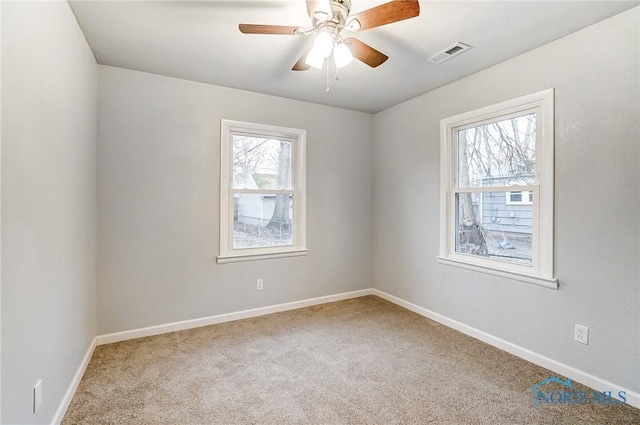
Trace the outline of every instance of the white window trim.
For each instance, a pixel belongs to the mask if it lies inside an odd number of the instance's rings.
[[[220,254],[217,258],[217,264],[235,262],[268,259],[307,255],[308,251],[306,244],[306,130],[222,119],[221,124],[220,194]],[[231,220],[233,216],[232,165],[232,137],[233,133],[243,133],[271,137],[281,139],[288,139],[293,141],[292,188],[294,203],[294,236],[293,245],[257,248],[233,249],[233,229]]]
[[[558,289],[558,282],[554,273],[554,110],[554,89],[549,89],[441,120],[441,147],[440,252],[437,258],[440,263],[518,280],[554,289]],[[455,148],[456,132],[459,127],[478,125],[505,117],[523,114],[529,111],[536,111],[536,178],[532,185],[518,188],[524,190],[533,190],[535,201],[533,215],[534,235],[532,239],[532,252],[533,262],[532,266],[522,265],[455,252],[455,199],[454,192],[455,186],[454,174],[457,169]],[[492,187],[479,189],[494,191],[499,188]]]

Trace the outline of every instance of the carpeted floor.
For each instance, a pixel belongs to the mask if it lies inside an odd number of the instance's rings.
[[[271,315],[97,347],[77,392],[64,419],[65,424],[376,424],[640,424],[640,410],[627,405],[569,404],[534,403],[532,386],[552,376],[562,377],[376,297],[370,296]],[[573,383],[579,391],[593,391]],[[554,382],[545,391],[553,390]]]

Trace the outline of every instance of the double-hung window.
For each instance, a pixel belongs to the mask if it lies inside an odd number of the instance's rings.
[[[557,288],[557,281],[554,276],[553,206],[554,196],[554,118],[553,89],[536,93],[441,120],[441,221],[439,262],[549,287]]]
[[[305,142],[306,134],[304,130],[243,122],[227,120],[221,121],[220,246],[219,263],[300,255],[306,255],[305,184]]]

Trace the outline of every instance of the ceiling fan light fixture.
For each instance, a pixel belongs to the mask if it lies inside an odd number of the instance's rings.
[[[336,68],[348,65],[354,58],[372,68],[378,67],[387,60],[388,56],[355,38],[351,37],[344,38],[341,34],[342,30],[355,31],[366,30],[420,16],[420,5],[418,0],[388,0],[382,4],[352,15],[351,10],[352,0],[306,0],[308,14],[311,19],[311,27],[306,29],[302,27],[258,24],[239,24],[239,30],[245,34],[271,34],[304,36],[315,33],[316,35],[311,48],[301,55],[292,68],[293,71],[303,71],[313,67],[320,69],[324,69],[324,60],[327,59],[327,76],[329,67],[329,57],[333,54],[333,60]],[[452,51],[446,53],[452,55]]]
[[[318,69],[322,69],[324,63],[325,57],[320,54],[314,47],[309,52],[305,60],[305,63],[310,66]]]
[[[322,58],[326,58],[331,54],[333,47],[333,37],[327,32],[320,32],[317,36],[314,42],[313,46],[312,51],[316,50],[316,54],[322,56]]]
[[[353,56],[350,50],[346,44],[341,42],[334,48],[333,53],[333,57],[337,68],[341,68],[349,64],[353,61]]]

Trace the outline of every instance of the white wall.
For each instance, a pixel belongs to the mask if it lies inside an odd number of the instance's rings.
[[[98,333],[103,334],[213,315],[372,287],[372,115],[106,66],[99,66],[98,225]],[[307,129],[307,190],[308,256],[218,265],[215,258],[219,255],[219,186],[220,118]],[[256,292],[256,278],[264,278],[264,291]]]
[[[374,116],[374,277],[375,287],[440,314],[632,390],[640,390],[639,354],[640,350],[639,228],[640,206],[639,181],[640,91],[639,46],[640,8],[636,8],[540,48],[382,112]],[[556,88],[556,268],[561,287],[558,291],[443,265],[437,264],[439,225],[439,122],[443,118],[551,87]],[[590,344],[586,346],[573,341],[573,329],[575,322],[590,327]]]
[[[2,268],[2,424],[50,423],[82,359],[96,334],[95,237],[95,211],[97,116],[97,66],[67,2],[3,2],[2,21]],[[32,388],[40,378],[43,383],[43,405],[36,414],[32,414]]]

